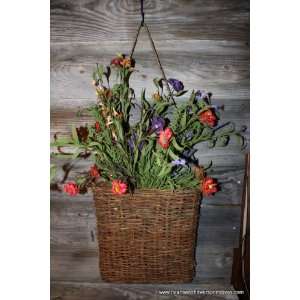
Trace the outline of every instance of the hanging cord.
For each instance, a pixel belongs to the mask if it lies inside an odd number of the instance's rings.
[[[141,23],[142,27],[144,24],[144,4],[143,6],[144,2],[143,0],[140,0],[141,4],[141,14],[142,18]]]
[[[137,32],[133,45],[130,55],[130,58],[132,58],[134,53],[135,49],[138,39],[140,32],[142,27],[145,27],[147,34],[151,44],[152,49],[156,57],[157,62],[159,66],[162,76],[163,79],[166,83],[169,95],[175,107],[177,107],[176,103],[174,99],[170,88],[169,83],[167,79],[163,68],[157,51],[153,40],[149,29],[144,20],[143,0],[141,0],[141,15],[142,19],[137,31]]]

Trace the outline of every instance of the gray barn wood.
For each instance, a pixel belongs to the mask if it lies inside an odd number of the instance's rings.
[[[146,21],[152,33],[167,76],[182,80],[187,88],[203,89],[212,92],[214,102],[219,105],[224,104],[225,109],[221,116],[224,121],[233,120],[239,129],[242,125],[249,125],[249,0],[188,0],[145,0]],[[91,122],[90,118],[84,115],[80,119],[76,117],[76,110],[95,102],[95,92],[91,84],[91,74],[96,62],[107,63],[118,52],[129,53],[140,19],[139,10],[139,0],[51,0],[51,136],[57,132],[63,135],[70,133],[71,124],[81,124]],[[94,212],[91,194],[74,198],[55,192],[51,192],[51,299],[71,300],[82,299],[88,300],[101,299],[158,299],[157,291],[159,287],[143,286],[123,286],[118,288],[109,284],[101,283],[98,268],[98,258]],[[206,164],[214,160],[213,175],[222,183],[222,191],[212,198],[203,199],[198,232],[197,261],[197,273],[193,284],[185,285],[186,289],[205,288],[202,284],[219,284],[214,288],[227,289],[230,281],[233,249],[237,244],[239,230],[240,204],[244,166],[244,157],[237,142],[233,141],[229,147],[209,150],[206,144],[199,145],[199,163]],[[136,49],[137,70],[132,79],[132,84],[139,96],[141,89],[146,86],[146,93],[149,98],[154,90],[151,78],[160,76],[149,42],[143,32]],[[70,179],[83,170],[88,170],[90,161],[76,163],[70,174]],[[236,299],[236,295],[222,298],[213,295],[204,299]],[[67,161],[54,159],[52,161],[61,165]],[[190,299],[194,297],[185,296],[179,299]],[[162,299],[174,299],[164,295]],[[249,131],[245,135],[249,139]]]

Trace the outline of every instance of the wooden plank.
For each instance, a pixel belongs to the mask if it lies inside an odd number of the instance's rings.
[[[162,64],[168,77],[178,78],[183,81],[187,89],[203,89],[212,92],[215,100],[238,99],[249,100],[249,48],[242,43],[232,43],[204,41],[190,41],[187,46],[183,43],[175,47],[174,42],[158,43],[157,47],[160,55]],[[51,105],[58,103],[64,99],[95,99],[95,92],[91,84],[91,75],[96,63],[108,64],[115,53],[129,50],[128,46],[124,47],[124,43],[111,45],[106,42],[103,48],[102,44],[74,45],[51,45]],[[135,56],[137,63],[136,68],[139,72],[133,73],[131,83],[139,97],[142,88],[146,88],[146,92],[149,97],[154,90],[152,79],[161,75],[150,46],[143,42],[137,50]]]
[[[62,194],[63,198],[56,198],[51,200],[51,275],[53,279],[58,280],[93,281],[99,281],[97,242],[95,219],[93,204],[91,199],[86,196],[81,198],[69,198]],[[200,281],[204,279],[212,279],[217,278],[225,282],[229,282],[232,260],[232,250],[238,238],[239,222],[239,216],[240,210],[239,206],[234,207],[214,206],[205,206],[201,208],[201,214],[199,222],[198,241],[198,245],[196,250],[197,268],[197,274],[195,280]],[[58,193],[51,194],[58,196]]]
[[[104,64],[108,62],[103,59],[111,59],[111,56],[115,54],[115,51],[124,51],[125,54],[129,54],[134,40],[127,39],[125,40],[99,40],[95,42],[83,42],[85,43],[75,42],[51,43],[51,64],[60,62],[79,63],[85,62],[91,64],[95,63],[95,58],[102,60]],[[190,39],[187,37],[181,41],[169,39],[159,40],[154,41],[159,54],[168,52],[173,55],[188,57],[194,56],[196,51],[200,57],[209,55],[220,56],[230,56],[234,55],[248,57],[250,51],[248,43],[242,40],[233,41],[231,40],[217,40],[195,39]],[[140,31],[140,37],[142,41],[138,40],[134,55],[139,60],[144,57],[147,60],[152,59],[148,54],[152,52],[150,43],[144,30]]]
[[[209,290],[212,294],[214,291],[234,291],[230,285],[218,284],[178,284],[166,285],[136,284],[121,284],[99,283],[92,283],[82,282],[78,283],[72,282],[63,282],[53,281],[51,284],[51,300],[116,300],[114,299],[123,300],[154,300],[163,299],[167,300],[176,299],[187,300],[191,299],[220,300],[237,300],[238,296],[233,294],[217,295],[209,294],[204,292]]]
[[[79,282],[83,281],[96,282],[102,281],[98,268],[98,252],[95,250],[87,250],[75,248],[65,248],[61,246],[59,249],[51,247],[51,280],[67,280]],[[202,282],[213,282],[217,280],[224,283],[229,283],[231,273],[233,252],[231,248],[224,248],[218,252],[215,248],[210,248],[216,251],[212,253],[208,253],[207,247],[200,247],[197,254],[198,258],[197,257],[196,273],[193,282],[197,283]],[[201,248],[205,249],[206,253],[201,253]]]
[[[233,0],[229,1],[217,0],[212,1],[208,0],[191,0],[189,1],[177,0],[172,1],[145,1],[144,7],[146,15],[146,21],[149,25],[155,39],[160,40],[164,40],[173,39],[177,40],[189,38],[194,39],[233,40],[249,40],[249,0]],[[87,0],[79,0],[75,1],[67,0],[52,0],[51,5],[51,42],[58,42],[74,41],[79,42],[93,42],[101,40],[124,40],[133,39],[138,25],[140,21],[140,1],[136,0],[132,1],[115,1],[103,0],[99,1]]]

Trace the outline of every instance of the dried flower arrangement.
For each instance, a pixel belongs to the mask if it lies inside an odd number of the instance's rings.
[[[85,109],[96,121],[92,124],[87,124],[78,128],[73,127],[71,138],[55,138],[52,146],[58,147],[58,152],[52,155],[76,158],[80,157],[84,158],[91,157],[93,163],[86,175],[78,177],[75,182],[68,182],[64,184],[63,190],[72,196],[85,191],[91,186],[99,181],[104,180],[111,182],[111,192],[120,195],[142,188],[165,189],[180,189],[199,188],[204,195],[211,195],[217,192],[219,188],[216,180],[204,174],[210,166],[205,168],[199,165],[195,155],[197,144],[205,142],[211,147],[228,145],[231,137],[238,137],[244,147],[244,139],[241,131],[236,131],[234,124],[230,122],[222,125],[218,125],[220,117],[219,110],[224,108],[212,104],[211,100],[212,94],[200,90],[192,91],[185,103],[177,105],[174,99],[187,94],[182,82],[176,79],[165,80],[157,78],[153,80],[156,90],[153,94],[151,100],[147,100],[143,89],[139,100],[129,83],[131,75],[135,72],[135,61],[130,57],[119,55],[111,61],[110,66],[98,65],[93,74],[93,83],[97,96],[97,103]],[[139,110],[139,118],[137,122],[132,121],[132,109]],[[73,147],[76,151],[71,154],[63,151],[63,147]],[[114,83],[110,82],[114,76]]]

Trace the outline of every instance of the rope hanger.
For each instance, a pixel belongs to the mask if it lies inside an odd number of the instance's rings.
[[[144,10],[144,1],[142,0],[140,0],[140,5],[141,11],[140,9],[141,15],[141,22],[138,28],[135,39],[133,45],[130,55],[130,58],[132,58],[134,53],[135,49],[139,36],[142,27],[144,27],[146,29],[147,35],[150,41],[151,45],[151,47],[156,57],[157,62],[161,72],[163,80],[166,82],[167,90],[168,88],[169,95],[171,98],[175,107],[176,107],[176,103],[174,99],[170,88],[169,83],[167,79],[163,68],[157,51],[153,40],[149,29],[147,25],[144,20],[144,15],[145,17]]]

